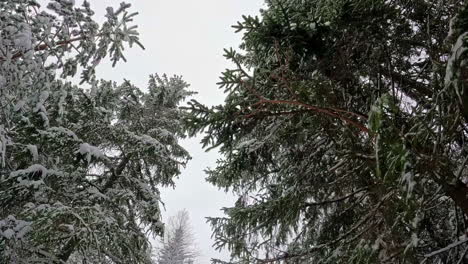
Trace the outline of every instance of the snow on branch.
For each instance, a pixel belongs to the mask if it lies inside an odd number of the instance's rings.
[[[452,249],[453,248],[461,245],[467,242],[468,242],[468,238],[465,239],[460,241],[458,241],[453,243],[445,247],[438,250],[432,252],[423,256],[426,258],[429,258],[437,255]]]

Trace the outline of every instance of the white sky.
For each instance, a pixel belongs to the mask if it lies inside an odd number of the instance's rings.
[[[136,47],[126,51],[127,63],[120,63],[114,69],[107,65],[103,65],[97,70],[100,78],[122,81],[124,77],[144,89],[148,79],[148,75],[155,73],[162,73],[182,75],[185,81],[191,84],[190,89],[199,93],[195,98],[201,102],[209,105],[222,103],[224,94],[216,87],[220,74],[224,69],[230,66],[223,56],[223,48],[237,47],[240,42],[241,34],[235,34],[231,26],[237,22],[243,14],[256,15],[262,6],[263,0],[136,0],[127,2],[132,4],[131,10],[141,13],[135,18],[135,22],[139,27],[142,42],[147,50],[143,51]],[[186,208],[189,212],[197,243],[202,255],[198,258],[197,263],[209,263],[209,259],[213,257],[228,259],[228,252],[218,252],[212,249],[211,230],[204,217],[221,215],[220,208],[233,205],[234,198],[204,181],[206,176],[203,171],[208,166],[214,167],[218,154],[214,152],[204,152],[199,143],[200,138],[186,140],[182,143],[191,154],[193,158],[176,183],[176,190],[162,190],[162,198],[166,205],[165,219],[180,210]],[[107,6],[117,7],[121,1],[113,0],[89,0],[98,15],[102,15]]]

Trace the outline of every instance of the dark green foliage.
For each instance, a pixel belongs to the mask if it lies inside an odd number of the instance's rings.
[[[191,104],[191,113],[186,120],[190,134],[205,131],[203,142],[206,148],[219,147],[224,156],[213,169],[208,170],[208,181],[221,188],[234,191],[239,197],[233,208],[225,208],[226,218],[210,218],[217,247],[228,247],[234,260],[243,263],[399,263],[465,263],[466,243],[452,244],[464,240],[468,214],[466,158],[466,93],[464,89],[467,84],[466,37],[468,30],[464,23],[466,4],[461,1],[310,0],[270,0],[260,18],[246,17],[234,27],[244,33],[240,51],[226,50],[226,58],[237,66],[223,73],[220,84],[227,94],[224,104],[209,109],[196,101]],[[453,246],[441,251],[435,251],[449,245]]]

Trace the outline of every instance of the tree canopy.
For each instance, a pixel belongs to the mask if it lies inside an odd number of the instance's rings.
[[[268,0],[259,17],[245,16],[234,28],[244,34],[240,50],[227,49],[224,56],[236,65],[222,74],[219,86],[226,91],[225,103],[211,108],[192,100],[186,121],[190,135],[205,133],[202,142],[207,149],[218,148],[223,155],[216,167],[208,170],[208,181],[221,188],[232,191],[239,197],[234,206],[223,209],[228,216],[210,218],[217,246],[229,248],[234,262],[251,263],[468,263],[467,253],[468,181],[467,163],[468,81],[467,55],[468,45],[468,8],[465,1],[453,0],[430,1],[376,0]]]
[[[174,178],[190,157],[177,141],[183,135],[181,119],[183,112],[177,104],[192,93],[186,91],[187,85],[179,76],[151,75],[145,93],[128,81],[118,84],[114,81],[100,80],[95,75],[95,69],[106,56],[115,64],[124,58],[123,51],[126,46],[141,45],[133,18],[137,14],[129,12],[130,4],[123,3],[116,8],[107,8],[104,21],[101,25],[94,20],[94,12],[87,0],[80,7],[71,0],[39,1],[23,0],[0,1],[0,259],[1,263],[151,263],[148,234],[161,235],[163,230],[160,211],[159,186],[172,186]],[[76,79],[81,80],[81,85],[76,85]],[[71,79],[77,74],[82,74],[79,78]]]

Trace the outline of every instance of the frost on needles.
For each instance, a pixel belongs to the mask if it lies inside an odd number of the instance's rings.
[[[131,20],[137,14],[130,11],[130,4],[123,3],[115,8],[107,8],[104,22],[100,24],[94,20],[94,11],[86,0],[80,6],[69,0],[44,1],[13,0],[0,2],[0,263],[146,263],[150,263],[150,247],[147,234],[162,235],[162,227],[158,186],[173,186],[173,177],[179,174],[189,157],[187,152],[177,143],[182,134],[181,117],[184,111],[178,108],[178,103],[191,94],[186,89],[188,85],[178,76],[171,77],[155,75],[149,77],[149,82],[145,93],[127,80],[120,83],[97,79],[95,69],[107,56],[113,64],[125,59],[123,52],[125,46],[141,45],[136,27]],[[81,85],[69,81],[78,73]]]

